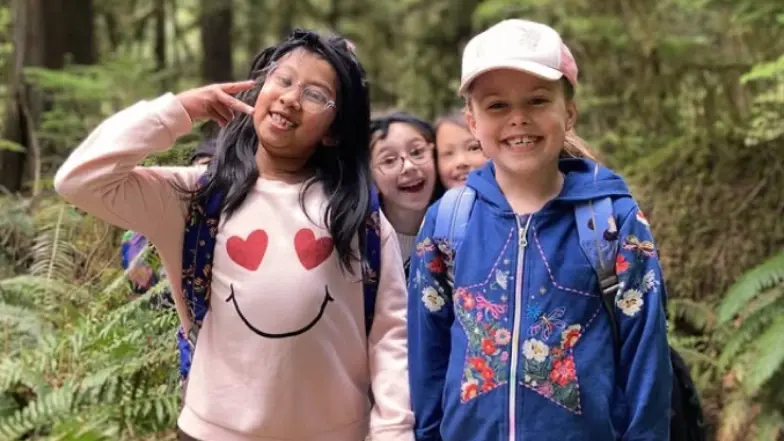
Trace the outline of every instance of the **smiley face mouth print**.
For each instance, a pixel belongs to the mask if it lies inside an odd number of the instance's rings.
[[[242,321],[250,330],[258,335],[266,338],[275,339],[293,337],[305,333],[318,323],[325,311],[328,303],[334,301],[334,299],[330,294],[326,285],[325,286],[325,295],[317,314],[308,324],[301,328],[294,331],[279,333],[273,333],[262,331],[251,324],[243,314],[237,302],[234,292],[233,283],[230,287],[231,291],[229,296],[226,300],[226,302],[232,302],[237,313]]]
[[[266,252],[269,241],[267,233],[263,230],[253,230],[245,240],[237,235],[229,238],[226,244],[226,249],[231,260],[238,265],[250,271],[255,271],[259,268]],[[294,247],[299,261],[306,270],[311,270],[322,264],[333,253],[334,243],[330,237],[316,238],[312,229],[303,228],[298,230],[294,238]],[[224,301],[232,303],[237,314],[246,327],[254,333],[262,337],[272,339],[278,339],[294,337],[302,334],[313,328],[323,317],[329,303],[334,301],[328,287],[324,285],[324,296],[314,317],[307,323],[297,329],[283,332],[273,332],[261,330],[257,325],[252,324],[242,311],[235,294],[234,285],[230,283],[230,294]]]

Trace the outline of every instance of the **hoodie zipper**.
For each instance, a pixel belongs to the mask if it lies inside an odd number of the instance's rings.
[[[518,249],[516,266],[515,289],[513,304],[514,312],[511,354],[511,368],[509,386],[509,441],[516,441],[516,409],[517,375],[519,356],[519,351],[520,329],[522,325],[523,281],[523,270],[526,248],[528,243],[527,238],[528,230],[533,216],[529,215],[524,226],[521,224],[519,215],[515,215],[518,232]]]

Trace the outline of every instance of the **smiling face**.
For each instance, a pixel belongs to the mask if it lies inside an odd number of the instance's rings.
[[[438,126],[436,134],[436,145],[438,161],[438,170],[439,178],[446,188],[451,188],[461,185],[465,182],[469,172],[482,166],[487,160],[478,141],[473,137],[468,129],[451,121],[447,120]]]
[[[409,124],[401,122],[390,123],[386,137],[377,139],[373,145],[371,160],[373,176],[375,182],[384,201],[385,209],[389,210],[402,209],[417,211],[422,211],[426,209],[433,195],[436,178],[436,174],[433,156],[433,144],[426,141],[422,134]]]
[[[319,145],[327,142],[328,131],[335,117],[335,102],[339,87],[335,71],[327,61],[318,55],[303,48],[297,48],[280,58],[270,70],[259,93],[254,106],[253,123],[262,147],[270,157],[294,160],[307,161]]]
[[[508,69],[500,69],[481,74],[471,86],[468,120],[472,133],[481,143],[485,155],[493,160],[498,170],[519,176],[556,165],[563,146],[566,132],[572,128],[577,116],[577,110],[573,101],[566,99],[562,83],[555,81],[548,81],[520,71]]]

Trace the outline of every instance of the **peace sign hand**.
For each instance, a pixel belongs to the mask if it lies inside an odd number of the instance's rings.
[[[254,108],[234,97],[233,95],[251,88],[255,82],[251,80],[237,82],[214,84],[189,90],[179,93],[177,97],[193,121],[204,119],[213,119],[223,128],[235,118],[234,111],[252,115]]]

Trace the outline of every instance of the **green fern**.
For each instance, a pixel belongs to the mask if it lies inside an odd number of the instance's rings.
[[[752,441],[770,441],[777,440],[784,430],[784,419],[779,410],[769,410],[761,413],[755,420]]]
[[[707,332],[713,329],[716,323],[716,315],[710,307],[702,303],[690,299],[678,298],[669,301],[668,306],[671,319],[675,319],[682,320],[697,331]]]
[[[727,367],[732,361],[739,354],[748,349],[751,342],[755,341],[759,336],[769,326],[782,314],[784,314],[784,298],[780,298],[779,300],[765,308],[757,308],[753,314],[748,316],[736,328],[735,326],[723,331],[726,335],[726,339],[719,358],[719,363],[722,369]]]
[[[43,334],[52,331],[52,324],[42,316],[42,314],[34,310],[23,307],[15,306],[0,302],[0,323],[6,327],[6,332],[10,332],[8,327],[22,334],[15,337],[17,340],[26,337],[36,340],[42,338]],[[24,341],[16,340],[14,346],[20,346]]]
[[[755,268],[744,274],[731,286],[720,305],[717,313],[720,325],[731,320],[745,308],[752,299],[781,283],[784,281],[784,250]]]
[[[784,334],[784,316],[779,315],[773,322],[756,340],[753,346],[750,350],[756,354],[756,359],[751,368],[744,382],[748,395],[755,396],[759,391],[776,372],[784,366],[784,345],[780,344],[780,340]]]
[[[39,233],[36,237],[31,252],[33,262],[29,271],[31,275],[43,277],[49,280],[70,280],[76,272],[75,250],[70,240],[70,227],[76,227],[73,223],[69,224],[66,214],[71,209],[65,204],[61,204],[52,208],[57,211],[57,217],[52,221],[46,223],[39,228]],[[79,217],[73,217],[70,222],[78,222]],[[43,213],[48,212],[44,209]]]

